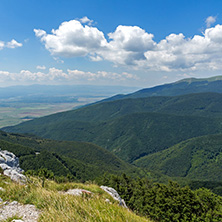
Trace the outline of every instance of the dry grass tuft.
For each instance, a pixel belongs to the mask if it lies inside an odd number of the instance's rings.
[[[0,176],[0,183],[6,191],[0,191],[0,197],[4,200],[15,200],[21,203],[28,204],[33,204],[42,211],[39,221],[46,222],[89,222],[87,221],[104,222],[148,222],[152,221],[143,217],[139,217],[132,212],[120,206],[107,194],[96,185],[92,184],[68,183],[58,184],[52,181],[46,181],[44,189],[41,186],[41,181],[35,178],[32,178],[32,182],[25,186],[19,185],[11,182],[5,185],[4,180],[9,181],[2,176]],[[75,196],[63,194],[59,191],[64,191],[74,188],[81,188],[93,192],[93,195]],[[110,198],[111,203],[104,202],[106,198]]]

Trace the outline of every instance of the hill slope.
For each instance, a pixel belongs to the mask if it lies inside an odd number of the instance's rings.
[[[45,183],[45,187],[41,187],[40,182],[37,178],[31,178],[31,183],[25,186],[13,183],[7,178],[0,174],[0,186],[3,188],[0,191],[0,195],[4,202],[4,205],[1,201],[1,210],[0,219],[6,221],[30,221],[36,221],[33,216],[36,208],[40,211],[38,221],[46,222],[50,221],[63,222],[73,221],[84,222],[106,221],[113,222],[126,222],[124,221],[133,222],[151,222],[151,220],[145,217],[139,216],[129,210],[118,205],[118,203],[109,195],[98,186],[93,184],[89,185],[78,183],[62,183],[58,184],[52,181],[46,180]],[[88,195],[76,196],[67,194],[66,191],[74,188],[87,190],[93,193]],[[30,207],[26,210],[23,210],[25,206]],[[105,202],[109,197],[110,203]],[[26,205],[28,204],[31,204],[35,206]],[[18,205],[17,200],[20,204]],[[7,206],[8,210],[6,211]]]
[[[22,136],[24,135],[11,134],[0,131],[0,147],[2,150],[5,149],[14,153],[19,157],[21,168],[28,170],[32,169],[36,170],[42,168],[46,168],[53,171],[55,175],[60,176],[65,176],[69,174],[78,179],[85,180],[93,179],[98,176],[102,175],[104,172],[115,173],[121,173],[125,172],[132,173],[135,171],[139,172],[135,167],[131,166],[118,158],[105,149],[93,144],[81,142],[74,142],[56,141],[37,138]]]
[[[106,120],[113,119],[129,114],[133,113],[146,112],[155,112],[172,114],[181,115],[194,115],[199,116],[218,117],[222,117],[222,94],[216,93],[201,93],[199,94],[192,94],[180,96],[172,97],[151,97],[132,99],[126,99],[96,104],[70,111],[58,113],[40,118],[12,127],[8,127],[4,128],[5,130],[18,132],[19,128],[21,133],[24,128],[30,125],[34,126],[41,125],[47,123],[51,124],[51,122],[54,124],[67,120],[70,121],[93,122],[101,122]]]
[[[177,143],[190,138],[210,134],[214,134],[222,132],[222,128],[221,119],[201,117],[191,116],[180,116],[156,113],[134,113],[111,120],[100,122],[81,122],[65,118],[57,119],[51,116],[28,122],[11,128],[13,131],[21,133],[31,133],[46,138],[58,140],[81,141],[92,142],[111,151],[121,158],[130,162],[141,157],[142,156],[165,149]],[[50,117],[52,121],[45,121]]]
[[[74,112],[70,113],[67,112],[66,115],[73,119],[81,121],[102,121],[119,117],[128,114],[132,113],[145,112],[152,112],[165,113],[179,115],[192,115],[199,116],[218,117],[222,117],[222,94],[218,93],[196,93],[192,94],[176,96],[161,96],[138,98],[127,98],[114,101],[108,101],[99,103],[79,109]],[[59,115],[56,116],[59,118]]]
[[[128,98],[138,98],[156,96],[173,96],[189,94],[197,93],[210,92],[222,93],[222,76],[214,76],[216,77],[206,78],[201,78],[199,79],[195,78],[191,78],[185,79],[172,83],[157,86],[149,88],[145,88],[136,92],[125,95],[117,95],[107,99],[103,100],[104,101],[109,101]]]
[[[37,135],[42,137],[56,140],[77,141],[92,142],[107,149],[122,159],[131,162],[145,155],[163,150],[180,142],[189,138],[211,134],[222,133],[222,94],[216,93],[202,93],[198,94],[193,94],[171,97],[151,97],[132,99],[125,99],[97,104],[95,104],[75,110],[56,114],[44,117],[23,123],[16,126],[3,128],[8,132],[27,133]]]
[[[165,150],[144,157],[134,162],[137,166],[144,167],[149,170],[158,170],[163,173],[169,176],[174,177],[185,177],[189,179],[196,180],[222,181],[222,173],[221,169],[222,161],[222,135],[220,134],[218,135],[209,135],[201,137],[189,139],[178,144]]]

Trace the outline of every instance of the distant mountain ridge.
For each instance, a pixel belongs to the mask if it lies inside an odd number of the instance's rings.
[[[209,92],[222,93],[222,76],[214,76],[216,77],[204,78],[188,78],[177,81],[172,83],[160,85],[153,87],[149,88],[145,88],[137,91],[136,92],[124,95],[122,94],[116,95],[107,99],[102,100],[105,101],[111,101],[120,99],[133,98],[140,98],[154,96],[175,96],[188,94],[197,93]]]
[[[80,141],[92,142],[109,150],[121,158],[130,162],[141,157],[167,148],[181,141],[194,137],[211,134],[222,133],[222,94],[214,93],[204,93],[200,94],[194,94],[171,97],[152,97],[120,100],[96,104],[75,110],[52,115],[26,122],[16,126],[3,128],[8,132],[29,133],[43,137],[57,140]]]
[[[222,80],[222,75],[220,76],[216,76],[205,78],[193,78],[195,77],[187,78],[183,79],[175,82],[175,83],[184,82],[191,82],[189,83],[196,82],[205,81],[210,82],[215,81]]]
[[[177,144],[185,141],[195,139],[196,137],[205,136],[210,139],[212,135],[222,134],[222,77],[216,77],[207,79],[185,79],[174,83],[141,90],[134,93],[122,96],[118,95],[107,100],[74,110],[59,113],[32,120],[15,126],[3,128],[6,132],[25,133],[36,135],[41,137],[55,140],[88,142],[93,143],[106,149],[128,163],[135,163],[144,160],[142,166],[146,166],[146,162],[151,156],[169,149]],[[160,164],[153,169],[162,172]],[[216,143],[221,140],[217,137],[215,137]],[[200,179],[207,179],[208,175],[204,176]],[[215,169],[220,166],[216,162]],[[67,150],[58,149],[65,153]],[[199,164],[198,169],[203,169]],[[173,168],[173,164],[169,166]],[[184,175],[178,175],[184,177]]]

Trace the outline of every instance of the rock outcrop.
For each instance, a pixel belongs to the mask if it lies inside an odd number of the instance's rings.
[[[26,182],[26,178],[23,174],[22,175],[23,171],[19,166],[19,161],[18,157],[17,157],[12,153],[6,150],[0,150],[0,168],[2,168],[3,172],[3,174],[11,178],[12,180],[17,182],[23,184]]]
[[[119,205],[124,207],[127,208],[128,208],[125,203],[125,202],[119,195],[117,191],[113,188],[105,186],[100,186],[100,188],[104,190],[106,192],[113,197],[113,199],[117,200],[118,202],[119,200]]]
[[[77,196],[81,196],[85,194],[90,195],[93,193],[87,190],[81,189],[70,189],[66,191],[65,194],[67,194]]]
[[[38,209],[36,209],[34,205],[26,204],[28,205],[23,205],[17,202],[18,201],[9,202],[5,201],[7,202],[0,203],[0,221],[5,221],[7,218],[12,217],[16,215],[23,218],[21,219],[23,220],[13,220],[16,221],[33,222],[37,222],[40,212]]]

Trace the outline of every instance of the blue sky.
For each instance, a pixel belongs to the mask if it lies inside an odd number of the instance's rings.
[[[84,0],[80,1],[44,0],[0,0],[0,86],[23,84],[81,84],[104,85],[124,85],[146,87],[174,81],[189,77],[208,77],[222,74],[222,16],[221,12],[222,1],[216,0],[211,1],[201,0],[159,0],[151,1],[147,0],[127,1]]]

